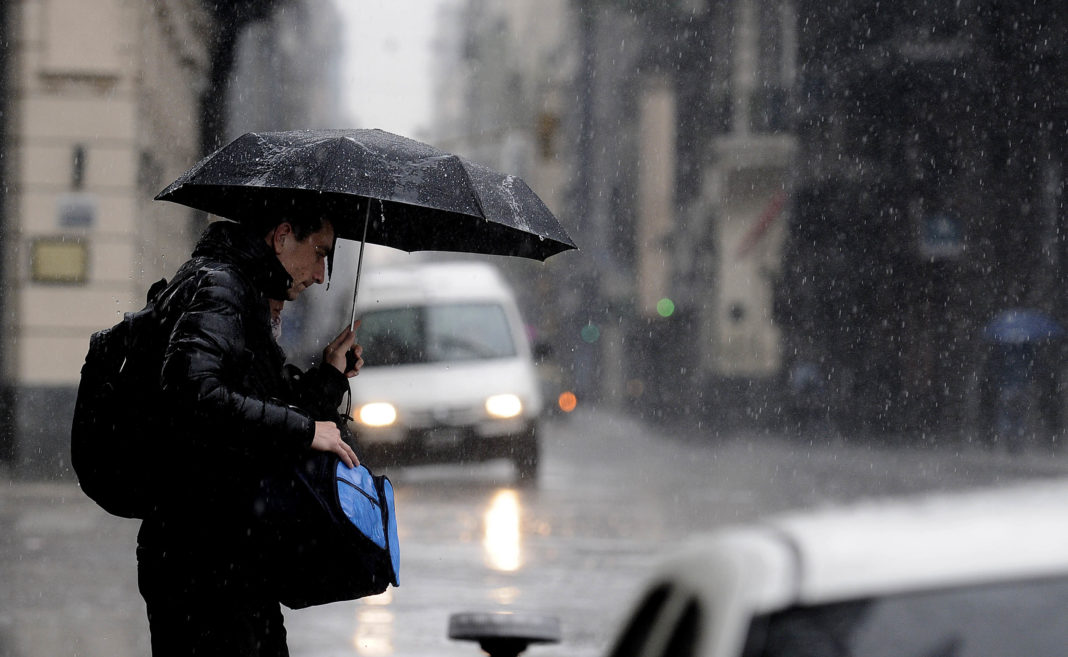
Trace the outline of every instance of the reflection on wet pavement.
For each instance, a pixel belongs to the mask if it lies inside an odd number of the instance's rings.
[[[496,493],[484,515],[485,530],[483,543],[486,553],[486,564],[494,570],[510,572],[518,570],[522,564],[521,559],[520,530],[520,506],[518,494],[514,490],[504,489]]]
[[[381,594],[364,599],[356,611],[356,629],[353,639],[353,645],[357,653],[363,657],[385,657],[394,653],[393,637],[395,615],[389,607],[392,601],[392,591],[388,590]]]

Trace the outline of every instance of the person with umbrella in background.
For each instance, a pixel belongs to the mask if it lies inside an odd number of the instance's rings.
[[[1066,331],[1053,317],[1037,309],[1016,307],[1001,311],[982,327],[981,336],[987,345],[981,391],[982,397],[981,409],[986,416],[986,425],[992,432],[993,439],[1011,452],[1021,451],[1032,432],[1045,427],[1050,441],[1059,428],[1057,396],[1059,352]]]
[[[271,553],[271,525],[258,516],[265,503],[264,481],[289,468],[311,450],[333,453],[350,467],[359,461],[340,433],[336,409],[362,364],[352,327],[346,327],[323,351],[323,362],[301,376],[298,390],[284,374],[284,356],[272,334],[272,310],[325,278],[326,263],[334,247],[334,226],[318,217],[298,217],[268,224],[221,221],[210,224],[187,261],[157,300],[164,335],[169,335],[161,370],[162,444],[167,445],[167,471],[196,473],[195,481],[168,478],[172,487],[142,524],[138,537],[139,588],[146,602],[154,655],[288,655],[280,603],[271,586],[271,571],[283,567]],[[355,365],[346,364],[346,351],[357,354]],[[303,409],[282,400],[301,401]]]

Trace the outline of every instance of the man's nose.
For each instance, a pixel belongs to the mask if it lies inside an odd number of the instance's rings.
[[[316,266],[314,273],[314,281],[319,284],[324,283],[325,279],[326,265],[325,261],[319,261]]]

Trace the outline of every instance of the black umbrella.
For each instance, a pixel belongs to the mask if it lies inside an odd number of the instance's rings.
[[[369,216],[366,241],[408,251],[435,250],[516,256],[541,260],[576,246],[546,206],[521,179],[501,173],[417,141],[379,130],[303,130],[282,132],[247,133],[202,160],[156,196],[157,200],[173,201],[223,217],[243,221],[282,218],[291,213],[319,213],[331,220],[340,237],[363,239],[363,220]],[[368,199],[381,200],[381,212],[369,212]]]
[[[559,222],[524,181],[407,138],[379,130],[302,130],[245,134],[199,162],[157,195],[155,199],[172,201],[240,222],[273,222],[298,213],[316,213],[331,220],[338,236],[410,251],[433,250],[513,256],[543,260],[559,252],[576,247]],[[357,291],[363,255],[362,245],[356,285]]]

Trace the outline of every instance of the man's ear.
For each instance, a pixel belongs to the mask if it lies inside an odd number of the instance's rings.
[[[276,255],[281,253],[284,246],[287,241],[294,239],[293,229],[291,224],[287,222],[282,222],[269,232],[267,238],[268,243],[274,250]]]

